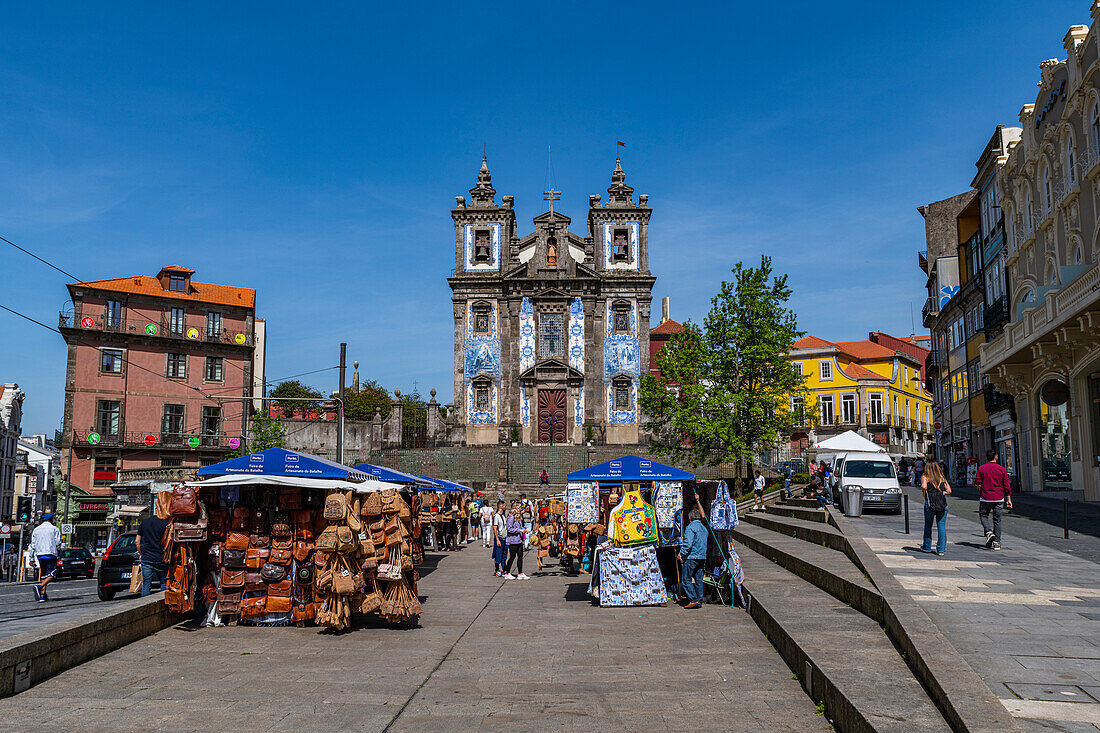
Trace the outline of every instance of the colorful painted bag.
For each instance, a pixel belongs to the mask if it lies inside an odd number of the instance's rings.
[[[681,482],[655,482],[654,503],[659,534],[658,539],[659,546],[679,546],[682,538],[683,495]]]
[[[711,505],[710,512],[710,524],[712,529],[719,530],[727,530],[736,527],[738,523],[735,504],[731,498],[725,482],[720,480],[716,493],[715,498]]]
[[[567,514],[566,519],[568,523],[584,525],[599,522],[598,484],[594,482],[582,482],[580,483],[568,483],[567,488]]]
[[[653,506],[643,500],[640,489],[635,486],[625,491],[622,499],[610,513],[609,528],[612,540],[621,546],[629,546],[653,543],[658,537],[656,514]]]

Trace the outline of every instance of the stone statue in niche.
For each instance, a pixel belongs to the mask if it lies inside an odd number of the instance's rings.
[[[547,256],[546,258],[548,266],[556,266],[557,256],[557,246],[555,238],[550,238],[548,242],[547,251]]]

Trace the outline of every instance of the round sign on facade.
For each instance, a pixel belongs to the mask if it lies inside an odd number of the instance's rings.
[[[1059,406],[1065,404],[1069,398],[1069,388],[1065,383],[1058,379],[1051,379],[1044,383],[1040,390],[1040,397],[1044,403],[1050,406]]]
[[[246,337],[244,333],[239,333],[235,335],[235,342],[240,345],[244,345],[246,342]]]
[[[158,330],[157,324],[150,323],[145,326],[145,333],[148,335],[155,335]]]
[[[152,434],[149,434],[144,437],[144,441],[145,445],[151,447],[155,445],[157,441],[156,436]]]
[[[7,534],[11,532],[11,526],[5,522],[4,524],[0,525],[0,533]]]
[[[93,431],[88,434],[87,438],[87,442],[92,445],[97,445],[101,439],[101,435],[98,433]]]
[[[93,318],[89,317],[83,317],[80,322],[82,328],[89,329],[94,326],[94,322]]]
[[[200,444],[200,438],[196,436],[188,437],[188,443],[189,447],[193,448],[197,448]]]
[[[192,328],[187,329],[186,334],[188,338],[194,340],[199,338],[199,332],[197,328],[192,327]]]
[[[235,437],[228,439],[228,444],[231,449],[235,449],[239,448],[240,444],[240,439]]]

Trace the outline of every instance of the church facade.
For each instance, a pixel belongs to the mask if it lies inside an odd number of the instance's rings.
[[[641,365],[649,365],[649,324],[653,278],[648,267],[648,195],[635,197],[617,158],[606,202],[591,194],[584,236],[570,231],[570,218],[553,209],[558,192],[546,192],[549,210],[533,219],[534,231],[522,236],[517,229],[513,196],[504,195],[498,204],[485,157],[475,185],[466,196],[457,196],[452,215],[455,228],[455,270],[451,279],[454,322],[454,416],[466,445],[506,444],[516,439],[522,444],[583,444],[587,431],[608,444],[637,444],[640,439],[638,397]]]

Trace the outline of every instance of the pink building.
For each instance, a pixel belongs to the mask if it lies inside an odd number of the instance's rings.
[[[65,447],[72,446],[72,484],[93,497],[111,497],[111,487],[121,469],[161,467],[197,467],[222,460],[227,452],[242,447],[249,403],[238,398],[259,394],[263,380],[264,323],[255,317],[255,289],[194,282],[191,269],[168,265],[154,277],[144,275],[68,284],[73,307],[60,315],[60,328],[68,345],[65,408],[63,430]],[[95,521],[81,512],[81,524]]]

